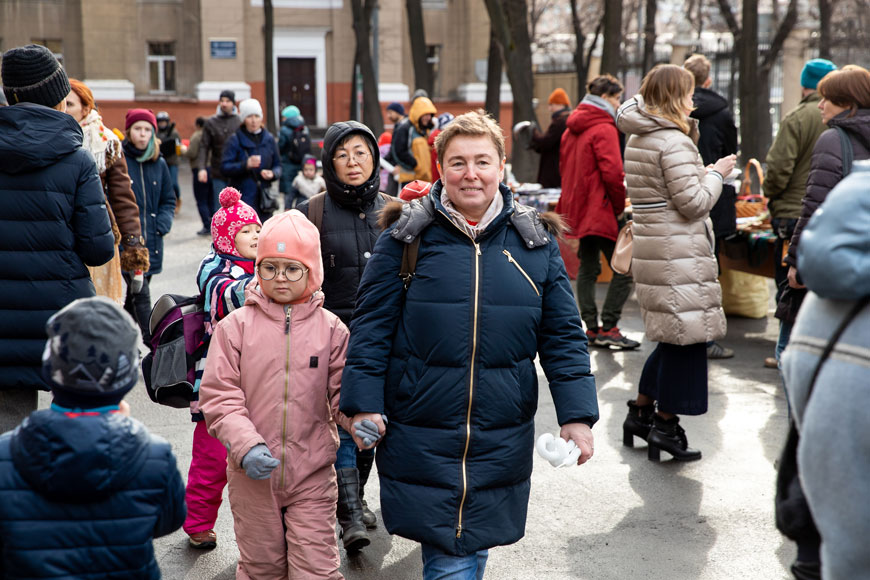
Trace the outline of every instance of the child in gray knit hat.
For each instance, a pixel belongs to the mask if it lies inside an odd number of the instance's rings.
[[[52,408],[35,411],[13,431],[0,435],[0,568],[28,578],[73,577],[120,577],[160,579],[151,541],[180,527],[185,517],[184,486],[169,444],[165,440],[149,434],[144,425],[129,417],[129,408],[121,400],[139,380],[139,330],[130,317],[112,301],[102,296],[76,300],[52,316],[45,325],[48,338],[43,356],[43,372],[53,394]]]

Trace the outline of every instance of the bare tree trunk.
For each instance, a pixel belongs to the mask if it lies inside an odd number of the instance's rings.
[[[601,65],[601,74],[608,73],[618,77],[622,63],[620,46],[620,42],[622,38],[622,0],[610,0],[604,2],[604,38]]]
[[[421,0],[406,0],[406,9],[407,13],[415,80],[415,89],[424,89],[431,97],[433,88],[431,75],[427,60],[427,48],[425,40],[425,33]]]
[[[655,61],[656,24],[657,0],[646,0],[645,11],[644,43],[643,56],[643,70],[644,74],[652,68]]]
[[[503,65],[503,60],[500,48],[492,24],[490,27],[490,41],[487,65],[487,82],[485,102],[485,110],[498,122],[500,119],[500,93]]]
[[[834,0],[819,0],[818,5],[820,22],[819,53],[819,58],[831,59],[831,19],[833,10]]]
[[[267,128],[273,135],[276,134],[277,125],[275,115],[273,45],[274,27],[272,0],[264,0],[264,35],[265,48],[264,52],[265,58],[265,83],[266,99],[265,108],[266,124]]]
[[[485,0],[492,27],[502,50],[513,95],[513,122],[536,119],[532,102],[534,87],[532,69],[531,48],[528,25],[528,9],[525,0]],[[515,137],[512,146],[512,165],[514,174],[519,181],[534,181],[537,171],[537,156],[527,149],[528,137]]]
[[[582,24],[578,12],[577,0],[570,0],[570,5],[572,26],[575,37],[575,47],[573,59],[577,76],[577,86],[578,102],[585,94],[586,78],[588,74],[587,64],[584,60],[584,50],[585,36],[582,30]]]
[[[371,15],[377,0],[352,0],[353,24],[356,37],[356,53],[363,81],[363,110],[362,115],[363,123],[369,127],[376,136],[383,132],[383,122],[378,95],[378,91],[371,51]]]
[[[758,92],[760,81],[757,74],[758,64],[758,27],[757,0],[742,0],[742,7],[743,12],[739,66],[739,81],[741,150],[745,161],[753,157],[758,158],[760,154],[760,128],[759,101],[763,99],[765,103],[769,100]]]

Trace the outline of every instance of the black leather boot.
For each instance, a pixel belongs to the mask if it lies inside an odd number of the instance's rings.
[[[633,437],[636,436],[646,441],[653,425],[654,405],[650,404],[642,406],[638,406],[635,400],[629,400],[627,403],[629,410],[626,418],[623,424],[623,445],[627,447],[634,447]]]
[[[660,451],[663,450],[671,454],[676,461],[692,461],[701,459],[701,451],[689,448],[684,430],[679,424],[679,417],[675,416],[667,421],[655,413],[652,428],[647,439],[648,445],[648,459],[654,461],[660,461]]]
[[[357,465],[359,473],[359,496],[363,510],[362,520],[368,530],[377,528],[377,516],[368,508],[367,503],[364,498],[364,487],[367,482],[370,473],[374,462],[374,453],[357,453]]]
[[[356,468],[344,468],[336,470],[338,486],[337,518],[341,529],[340,537],[347,552],[356,552],[370,544],[365,525],[362,521],[362,509],[359,497],[359,475]]]

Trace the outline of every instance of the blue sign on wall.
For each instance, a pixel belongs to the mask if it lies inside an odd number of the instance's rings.
[[[212,40],[210,43],[210,56],[214,59],[235,59],[237,55],[237,45],[236,41],[216,41]]]

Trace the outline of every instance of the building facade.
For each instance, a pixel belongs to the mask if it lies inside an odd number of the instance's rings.
[[[214,114],[220,91],[234,89],[237,100],[254,96],[266,107],[264,16],[263,0],[0,0],[0,51],[30,43],[45,44],[60,58],[70,76],[84,81],[93,91],[107,124],[122,128],[125,110],[136,106],[170,113],[183,137],[192,133],[196,116]],[[350,0],[274,0],[273,73],[275,119],[283,106],[297,104],[310,126],[323,128],[334,122],[350,118],[354,95],[354,62],[355,39]],[[434,82],[433,99],[439,109],[456,113],[482,106],[485,94],[485,78],[490,26],[484,3],[474,0],[423,0],[426,43]],[[381,106],[396,100],[406,104],[415,86],[404,0],[381,0],[373,19],[373,43]],[[510,90],[503,84],[501,117],[503,126],[510,127]]]

